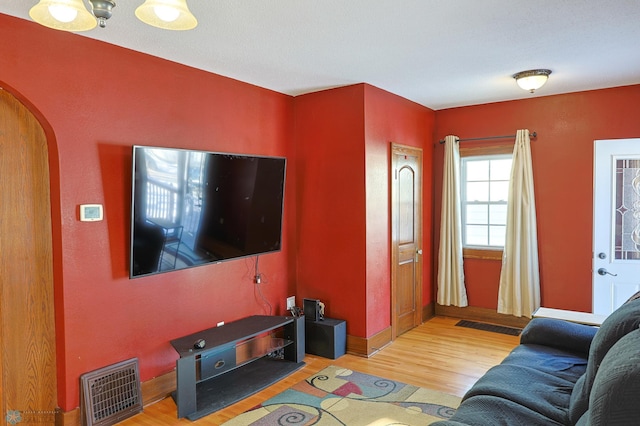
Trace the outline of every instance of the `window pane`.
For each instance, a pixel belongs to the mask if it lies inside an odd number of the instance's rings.
[[[481,202],[489,200],[489,182],[467,182],[466,191],[466,202],[480,201]]]
[[[486,246],[488,243],[488,230],[487,226],[467,225],[466,228],[466,244],[471,245]]]
[[[484,204],[477,205],[467,205],[466,209],[465,224],[484,224],[488,223],[488,205]]]
[[[505,226],[497,226],[493,225],[489,227],[489,245],[494,246],[504,246],[505,240]]]
[[[484,155],[462,158],[461,163],[461,176],[464,180],[462,184],[462,203],[464,246],[495,248],[504,247],[507,210],[507,203],[512,162],[511,154],[500,154],[498,155]]]
[[[491,205],[489,208],[489,223],[493,225],[506,225],[507,211],[507,204],[501,205]]]
[[[489,160],[470,160],[466,162],[466,175],[467,181],[483,181],[489,180]]]
[[[491,160],[490,180],[509,180],[510,178],[511,167],[512,163],[512,159],[502,159],[498,160]]]
[[[508,197],[509,185],[509,181],[502,181],[498,182],[490,182],[490,201],[494,202],[501,201],[507,202]]]

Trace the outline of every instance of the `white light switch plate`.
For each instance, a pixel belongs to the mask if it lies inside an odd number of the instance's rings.
[[[286,302],[286,309],[288,310],[293,307],[295,306],[295,296],[289,296],[291,297],[287,297]]]

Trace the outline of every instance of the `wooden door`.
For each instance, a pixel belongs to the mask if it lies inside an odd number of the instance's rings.
[[[422,149],[392,144],[391,185],[391,241],[392,263],[391,267],[392,337],[394,339],[422,322],[422,176]]]
[[[57,406],[52,248],[51,217],[47,142],[43,129],[33,115],[13,96],[0,88],[0,321],[0,401],[2,408],[0,424],[40,425],[53,423]]]

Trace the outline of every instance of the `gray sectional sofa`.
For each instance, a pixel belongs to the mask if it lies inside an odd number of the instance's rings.
[[[507,425],[570,425],[587,426],[640,425],[640,300],[635,296],[609,316],[599,328],[554,319],[534,318],[521,333],[521,343],[498,365],[490,369],[465,395],[459,408],[450,420],[435,422],[433,426],[451,426],[474,425],[482,426]]]

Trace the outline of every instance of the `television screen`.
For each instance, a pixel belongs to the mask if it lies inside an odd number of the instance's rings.
[[[243,257],[281,250],[282,221],[286,159],[281,157],[252,156],[180,149],[133,146],[133,170],[130,278],[176,270]]]

